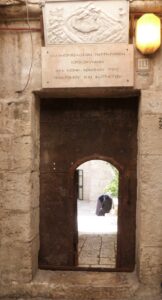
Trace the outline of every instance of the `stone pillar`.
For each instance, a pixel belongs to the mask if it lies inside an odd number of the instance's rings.
[[[33,43],[34,57],[32,70],[28,87],[23,92],[16,92],[23,90],[28,78],[31,59],[31,41],[29,33],[5,33],[0,35],[0,71],[3,76],[1,79],[0,96],[0,281],[3,282],[17,281],[22,282],[30,282],[37,268],[39,241],[39,148],[39,110],[34,96],[31,91],[41,87],[41,77],[40,52],[41,46],[39,33],[32,33],[33,37]]]
[[[0,137],[1,149],[0,153],[1,167],[0,181],[1,197],[1,216],[0,220],[1,236],[0,259],[2,279],[6,279],[28,281],[32,279],[32,275],[37,267],[38,238],[39,204],[38,158],[39,152],[39,142],[35,135],[33,128],[33,122],[31,122],[33,101],[31,95],[28,99],[24,99],[18,102],[14,100],[1,101],[1,124],[2,122]]]
[[[139,149],[138,162],[138,172],[137,176],[138,188],[137,215],[137,265],[139,280],[143,283],[149,286],[156,285],[156,288],[160,288],[162,268],[162,206],[162,79],[162,71],[160,70],[160,66],[162,58],[162,51],[158,51],[153,57],[148,58],[151,67],[150,68],[148,74],[139,72],[137,80],[141,76],[146,79],[141,79],[141,96],[139,110],[139,120],[138,137],[139,141],[138,145]],[[146,76],[148,79],[148,87]]]

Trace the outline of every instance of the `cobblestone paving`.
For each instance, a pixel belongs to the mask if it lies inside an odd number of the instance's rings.
[[[116,243],[117,233],[116,235],[117,229],[117,216],[112,214],[113,212],[104,216],[99,216],[99,217],[95,215],[95,209],[96,203],[92,201],[93,202],[89,202],[84,200],[78,202],[78,226],[79,232],[78,255],[78,265],[82,267],[90,267],[115,268],[116,258]]]
[[[96,267],[115,268],[116,256],[116,234],[98,235],[88,235],[84,234],[79,236],[78,255],[79,255],[78,262],[79,266],[86,267]]]

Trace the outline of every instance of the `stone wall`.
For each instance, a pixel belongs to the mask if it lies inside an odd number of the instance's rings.
[[[139,273],[140,279],[144,282],[148,282],[151,284],[161,279],[162,267],[162,220],[161,216],[162,208],[162,204],[161,200],[162,194],[161,182],[162,174],[162,138],[161,140],[162,129],[159,128],[160,124],[160,119],[162,116],[162,91],[154,89],[156,90],[143,90],[141,96],[141,100],[139,112],[139,146],[138,169],[138,198],[137,221],[137,242],[138,240],[137,250],[139,262]]]
[[[31,61],[31,35],[27,32],[7,31],[0,33],[0,146],[0,296],[35,296],[49,297],[57,299],[119,299],[133,299],[137,300],[148,299],[160,299],[160,286],[162,279],[162,187],[161,181],[162,175],[162,133],[160,117],[162,119],[162,73],[161,69],[162,59],[162,48],[153,56],[148,58],[150,66],[149,70],[145,74],[136,69],[136,88],[141,90],[139,113],[138,142],[138,180],[136,257],[137,265],[136,271],[132,274],[106,274],[105,281],[100,273],[89,274],[81,272],[75,275],[71,272],[58,272],[39,271],[37,266],[39,243],[39,99],[32,93],[41,89],[41,32],[32,32],[34,56],[32,69],[28,87],[22,92],[16,92],[22,90],[27,82]],[[12,22],[9,26],[24,26],[24,22]],[[36,27],[41,25],[37,20],[30,25]],[[136,52],[136,64],[138,58],[144,58]]]
[[[37,268],[37,259],[39,244],[39,181],[38,177],[39,163],[39,106],[32,91],[41,87],[41,74],[40,51],[41,43],[40,34],[32,33],[34,54],[33,67],[28,88],[23,92],[16,92],[23,89],[27,81],[29,69],[31,61],[31,42],[29,33],[5,32],[0,34],[0,65],[1,75],[0,98],[0,183],[1,197],[0,204],[1,208],[0,215],[0,238],[1,242],[0,253],[0,262],[1,279],[5,281],[20,281],[27,282],[31,280]],[[21,23],[15,23],[9,25],[21,27]],[[33,26],[38,26],[35,22]]]
[[[141,95],[139,108],[138,139],[138,171],[137,176],[138,184],[137,191],[138,195],[137,202],[137,252],[137,268],[139,277],[142,282],[150,285],[160,285],[162,270],[162,218],[160,217],[162,210],[162,204],[161,200],[162,196],[162,192],[160,180],[162,171],[162,141],[161,137],[162,133],[161,121],[162,113],[162,84],[160,67],[162,63],[162,49],[150,57],[144,57],[136,51],[135,56],[136,57],[135,62],[135,77],[136,87],[141,90]],[[143,72],[139,71],[137,65],[140,58],[147,59],[148,66],[148,70]]]

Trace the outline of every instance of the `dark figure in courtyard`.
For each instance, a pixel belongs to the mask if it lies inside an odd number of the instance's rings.
[[[107,195],[102,195],[98,198],[97,202],[96,213],[97,216],[105,216],[105,213],[109,213],[112,207],[113,201],[111,197]]]

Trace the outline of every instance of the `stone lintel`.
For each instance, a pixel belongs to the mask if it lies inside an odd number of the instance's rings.
[[[67,98],[76,98],[74,97],[81,98],[91,98],[93,99],[98,97],[103,98],[114,98],[120,99],[118,98],[135,97],[139,97],[140,95],[140,90],[132,88],[126,87],[121,87],[123,88],[117,87],[94,87],[92,88],[51,88],[41,89],[37,91],[34,91],[34,94],[41,98],[45,99],[50,98],[62,98],[66,97]]]

